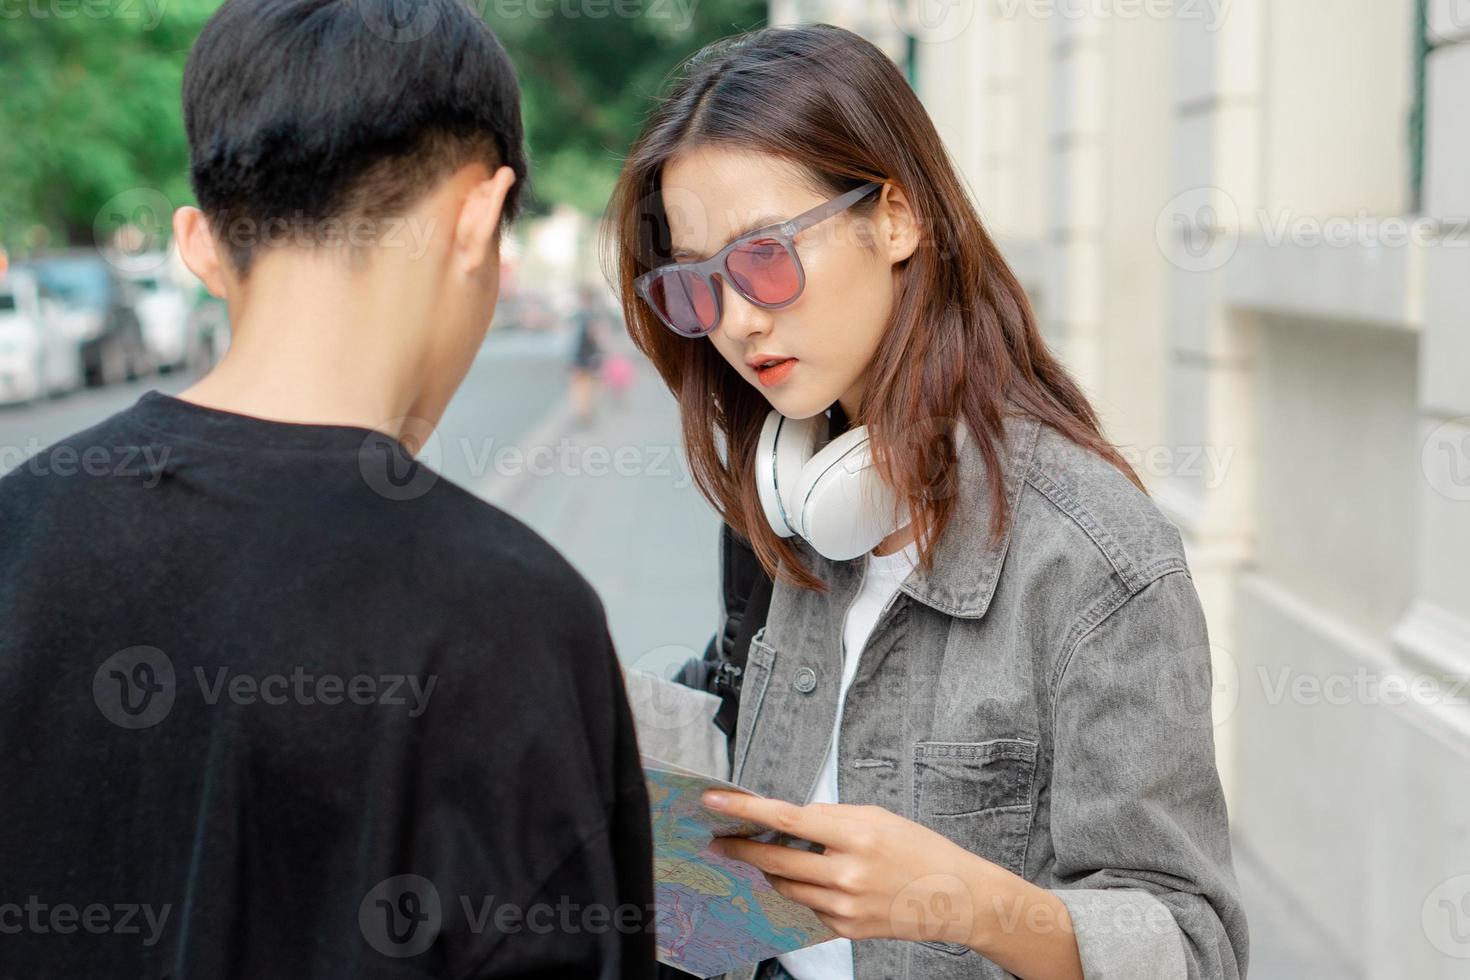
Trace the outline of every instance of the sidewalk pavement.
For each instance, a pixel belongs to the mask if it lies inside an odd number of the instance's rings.
[[[625,349],[635,367],[635,378],[620,400],[599,389],[596,415],[586,428],[577,427],[566,399],[514,443],[523,451],[524,461],[508,457],[470,488],[527,523],[562,552],[591,583],[604,601],[615,646],[623,663],[656,672],[701,654],[718,625],[718,516],[693,486],[682,452],[676,403],[648,362],[629,346]]]
[[[718,518],[692,485],[682,454],[675,402],[649,364],[633,351],[636,378],[623,403],[614,403],[600,391],[600,411],[589,427],[578,429],[564,400],[516,443],[531,455],[523,468],[502,467],[472,486],[476,492],[527,522],[566,555],[603,597],[617,650],[624,663],[657,672],[700,654],[718,624]],[[1274,886],[1267,872],[1238,844],[1234,857],[1251,927],[1251,980],[1358,980],[1359,974],[1343,964],[1313,925]]]

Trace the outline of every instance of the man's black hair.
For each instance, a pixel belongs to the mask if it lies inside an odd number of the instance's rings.
[[[358,244],[385,239],[383,219],[400,215],[456,168],[471,162],[510,166],[517,178],[506,201],[504,221],[512,219],[527,171],[518,84],[511,61],[493,31],[464,0],[227,0],[206,24],[190,52],[183,80],[183,109],[190,149],[190,178],[199,203],[243,276],[257,248],[281,242]]]

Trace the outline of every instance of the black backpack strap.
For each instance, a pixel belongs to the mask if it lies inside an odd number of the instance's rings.
[[[741,684],[752,637],[765,625],[774,585],[756,557],[748,541],[726,524],[721,527],[720,546],[722,620],[720,630],[712,637],[700,659],[691,659],[675,678],[678,682],[718,695],[722,701],[714,722],[727,736],[728,750],[732,758]]]
[[[726,616],[723,633],[724,645],[714,675],[714,692],[722,697],[722,705],[715,718],[716,725],[730,737],[732,750],[739,700],[740,685],[746,665],[752,637],[765,626],[774,584],[760,564],[748,542],[725,525],[722,531],[722,546]]]

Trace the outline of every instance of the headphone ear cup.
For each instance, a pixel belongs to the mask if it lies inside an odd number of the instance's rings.
[[[755,460],[755,476],[759,498],[766,518],[773,531],[780,537],[790,537],[798,533],[799,519],[793,507],[795,488],[806,464],[814,455],[820,435],[827,427],[827,419],[821,414],[805,419],[793,420],[773,410],[767,416],[759,438]]]
[[[806,465],[794,489],[794,509],[787,507],[796,518],[796,529],[817,551],[830,559],[840,561],[858,557],[868,552],[896,528],[897,497],[874,469],[866,427],[860,426],[839,435],[813,456]]]

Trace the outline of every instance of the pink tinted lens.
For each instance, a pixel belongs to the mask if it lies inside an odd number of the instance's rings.
[[[739,246],[728,255],[726,265],[735,286],[747,297],[757,302],[772,305],[788,302],[796,296],[801,286],[799,271],[792,255],[782,243],[775,239],[757,239]]]
[[[717,307],[715,297],[708,284],[701,276],[688,272],[674,271],[656,277],[649,286],[649,295],[653,304],[669,323],[679,332],[695,335],[711,330],[717,321]]]

